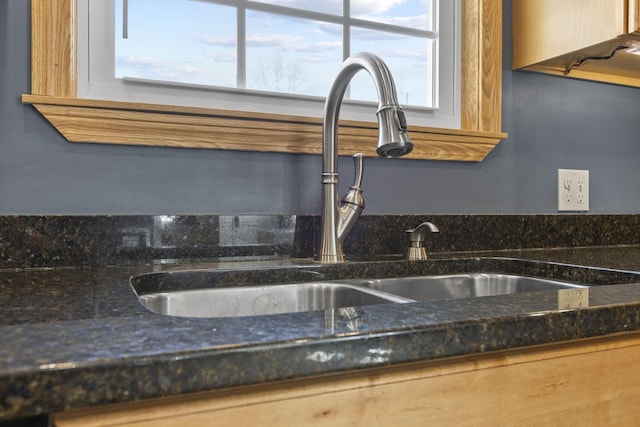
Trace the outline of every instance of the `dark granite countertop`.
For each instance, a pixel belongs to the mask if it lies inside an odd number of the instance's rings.
[[[640,330],[640,249],[638,245],[569,249],[436,254],[428,261],[408,262],[391,258],[375,261],[356,261],[337,266],[321,266],[309,260],[284,259],[250,263],[214,263],[14,270],[0,271],[0,420],[23,417],[81,407],[143,399],[426,360]],[[151,313],[140,305],[129,283],[130,276],[153,271],[172,271],[186,268],[216,268],[223,280],[246,282],[257,268],[273,281],[299,271],[313,271],[326,279],[363,276],[376,277],[482,271],[529,274],[591,283],[589,308],[577,310],[557,310],[557,292],[547,291],[489,297],[358,307],[358,323],[342,317],[334,310],[251,317],[208,319],[168,317]]]

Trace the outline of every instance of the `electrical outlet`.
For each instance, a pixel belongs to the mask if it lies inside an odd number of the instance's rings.
[[[589,211],[589,170],[558,169],[558,211]]]
[[[558,289],[558,309],[563,310],[584,308],[589,307],[589,287],[581,288]]]

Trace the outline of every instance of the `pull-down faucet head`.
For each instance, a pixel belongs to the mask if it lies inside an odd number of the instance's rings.
[[[403,110],[399,105],[382,107],[378,111],[379,136],[377,154],[381,157],[399,157],[407,154],[412,151],[413,145],[407,133],[407,122]]]
[[[363,170],[363,159],[361,153],[354,156],[356,168],[356,182],[344,199],[342,205],[338,204],[337,142],[338,138],[338,123],[340,108],[347,86],[355,74],[362,69],[366,70],[374,81],[379,101],[377,113],[378,118],[379,136],[377,154],[382,157],[397,157],[410,153],[413,147],[407,132],[407,126],[403,109],[398,104],[395,85],[389,69],[379,57],[370,53],[359,53],[351,56],[343,63],[330,88],[325,104],[323,122],[323,165],[322,180],[323,188],[322,211],[322,234],[316,259],[324,263],[344,262],[344,256],[342,248],[343,242],[364,208],[364,202],[360,186]]]

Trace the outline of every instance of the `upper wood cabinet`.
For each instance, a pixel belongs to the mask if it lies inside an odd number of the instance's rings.
[[[640,86],[640,56],[628,53],[626,47],[635,42],[640,45],[640,0],[513,0],[513,68],[590,80],[634,86]]]

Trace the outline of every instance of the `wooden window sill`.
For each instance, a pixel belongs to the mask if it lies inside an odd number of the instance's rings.
[[[70,142],[79,142],[221,149],[272,152],[318,154],[322,152],[322,119],[316,118],[250,113],[209,109],[132,103],[30,95],[23,95],[23,102],[31,104]],[[472,161],[481,161],[506,135],[497,133],[418,127],[410,127],[410,134],[415,147],[413,151],[407,158],[418,159]],[[376,156],[377,124],[373,122],[341,121],[339,147],[339,155],[350,155],[356,152],[362,152],[367,156]]]

